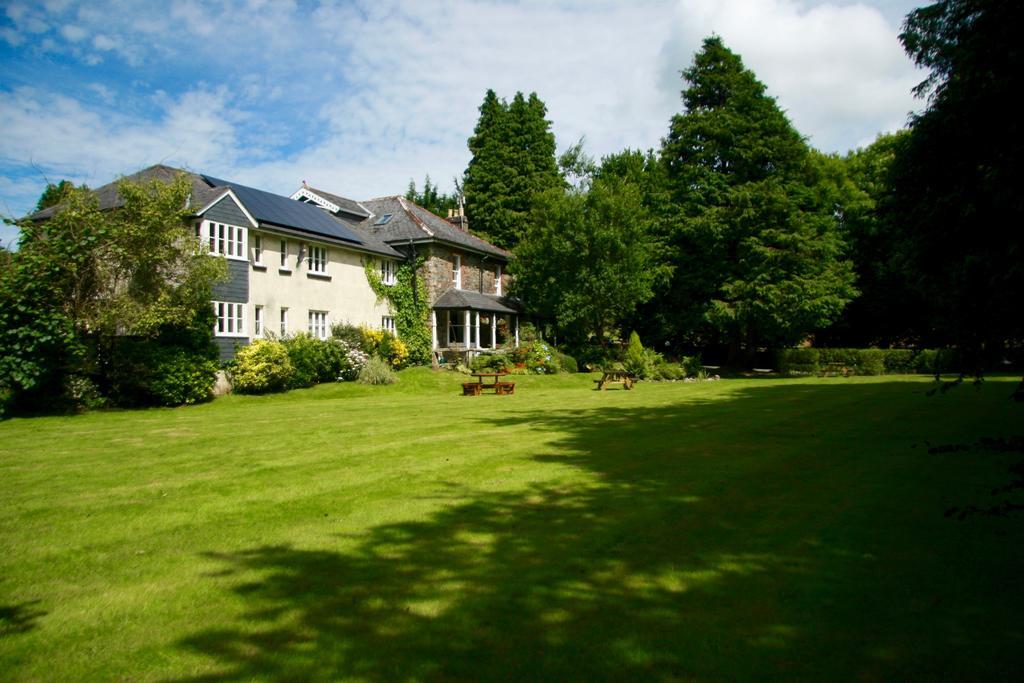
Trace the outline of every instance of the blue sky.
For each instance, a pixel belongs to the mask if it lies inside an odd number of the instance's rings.
[[[306,180],[312,185],[358,199],[404,192],[410,178],[420,182],[427,173],[446,190],[469,162],[466,145],[487,87],[510,99],[517,90],[536,91],[547,104],[560,150],[585,135],[589,152],[598,156],[626,148],[656,148],[679,104],[680,74],[705,36],[717,32],[759,76],[809,141],[822,150],[844,152],[905,124],[909,112],[921,107],[909,90],[921,77],[899,47],[897,36],[903,16],[920,3],[902,1],[696,0],[614,2],[598,0],[535,2],[448,0],[435,2],[242,0],[172,0],[168,2],[41,0],[0,0],[0,215],[23,216],[34,204],[47,182],[66,178],[96,186],[158,162],[180,166],[286,194]],[[16,231],[4,225],[0,241],[10,243]]]

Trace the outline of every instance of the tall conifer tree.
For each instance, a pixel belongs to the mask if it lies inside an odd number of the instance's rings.
[[[689,87],[683,92],[685,113],[674,116],[663,146],[663,159],[674,199],[681,210],[675,238],[679,261],[673,286],[668,289],[665,304],[679,312],[679,320],[688,326],[700,319],[730,345],[730,362],[739,362],[760,346],[793,343],[835,319],[854,295],[852,265],[843,258],[835,218],[818,187],[821,181],[820,168],[811,159],[809,148],[756,77],[716,36],[706,39],[693,64],[682,74]]]
[[[480,116],[473,135],[468,142],[472,157],[464,177],[464,189],[470,228],[499,246],[511,248],[518,242],[523,233],[534,197],[543,191],[563,185],[555,157],[555,140],[546,117],[546,107],[534,92],[528,97],[518,92],[510,104],[499,99],[492,89],[488,91],[480,108]]]

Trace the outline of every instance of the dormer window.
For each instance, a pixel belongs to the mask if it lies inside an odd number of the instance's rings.
[[[462,264],[461,259],[461,255],[454,255],[453,274],[452,281],[454,289],[461,289],[462,280],[461,275]]]

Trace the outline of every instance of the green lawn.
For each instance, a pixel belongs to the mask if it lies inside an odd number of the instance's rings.
[[[928,448],[1024,434],[1024,406],[1009,401],[1010,379],[928,397],[925,378],[754,379],[698,384],[642,384],[632,391],[595,392],[589,376],[519,377],[515,396],[460,397],[457,376],[413,369],[391,387],[329,385],[272,397],[231,397],[191,408],[10,420],[0,424],[0,680],[488,680],[630,680],[815,679],[820,680],[1007,679],[1024,671],[1024,515],[945,515],[948,509],[1024,502],[1021,490],[991,495],[1017,478],[1009,469],[1024,453],[977,448],[930,453]]]

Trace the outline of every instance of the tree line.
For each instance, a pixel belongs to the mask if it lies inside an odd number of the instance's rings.
[[[1021,77],[1020,51],[1012,34],[1022,11],[1017,3],[1005,1],[943,0],[909,13],[899,38],[911,58],[929,74],[915,90],[927,103],[902,132],[880,135],[873,144],[841,156],[814,150],[739,56],[717,36],[707,38],[683,74],[682,111],[673,116],[659,150],[626,150],[597,160],[587,157],[582,140],[558,158],[544,104],[534,93],[505,102],[488,90],[469,146],[472,157],[461,184],[471,230],[514,253],[515,293],[531,313],[571,347],[598,346],[636,329],[648,343],[672,352],[712,351],[734,365],[750,364],[758,351],[812,341],[818,345],[899,347],[954,346],[979,363],[1019,346],[1022,338],[1022,200],[1018,190],[1021,120],[1007,104]]]

